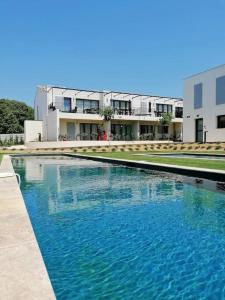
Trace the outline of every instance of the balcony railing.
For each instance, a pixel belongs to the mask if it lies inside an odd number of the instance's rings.
[[[79,109],[79,108],[75,106],[73,109],[70,107],[64,106],[64,104],[60,102],[55,102],[57,103],[51,103],[48,108],[53,111],[57,109],[59,109],[59,111],[69,113],[74,113],[91,114],[99,114],[99,108],[89,108]]]
[[[120,109],[114,108],[114,114],[117,115],[134,115],[134,110],[130,109]]]
[[[130,109],[114,108],[113,110],[115,115],[133,116],[137,116],[162,117],[162,116],[164,112],[155,111],[153,112],[149,112],[139,107],[140,108]],[[72,110],[72,108],[68,106],[64,106],[64,102],[54,102],[56,103],[51,103],[48,108],[51,110],[59,109],[61,112],[72,113],[91,114],[99,114],[99,108],[87,108],[81,109],[75,106]],[[175,111],[175,114],[173,114],[173,117],[178,118],[183,118],[183,112],[181,111]]]

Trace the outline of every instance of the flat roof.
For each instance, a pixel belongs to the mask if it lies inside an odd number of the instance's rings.
[[[110,91],[106,91],[90,90],[75,88],[63,87],[57,86],[53,86],[47,85],[47,87],[54,89],[54,88],[57,89],[71,90],[83,92],[97,93],[108,94],[118,94],[134,96],[139,96],[154,97],[162,99],[174,99],[178,101],[183,101],[183,98],[167,96],[149,95],[145,94],[133,93],[128,92]],[[44,87],[43,85],[42,87]]]
[[[213,70],[216,69],[220,68],[225,67],[225,64],[220,64],[222,65],[218,65],[214,67],[209,68],[203,71],[201,71],[192,75],[190,75],[184,78],[183,80],[185,80],[199,75],[203,73],[205,73]]]

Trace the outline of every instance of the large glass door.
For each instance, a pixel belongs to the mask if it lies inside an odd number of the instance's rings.
[[[75,140],[75,124],[70,122],[68,122],[67,125],[67,139],[70,140]]]
[[[196,142],[203,142],[203,120],[202,118],[200,119],[196,119],[195,122],[195,138]]]

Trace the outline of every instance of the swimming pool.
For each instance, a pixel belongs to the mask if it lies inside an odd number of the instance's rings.
[[[163,299],[225,299],[225,194],[189,184],[185,177],[155,171],[143,170],[121,166],[63,157],[27,157],[13,159],[14,168],[21,176],[21,189],[42,254],[55,292],[57,299]]]

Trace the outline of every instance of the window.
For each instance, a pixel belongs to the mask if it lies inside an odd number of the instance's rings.
[[[168,134],[169,130],[168,132],[169,127],[167,126],[158,126],[158,133],[161,134]]]
[[[111,105],[115,111],[116,110],[119,114],[131,114],[131,103],[130,101],[118,100],[112,100],[111,98]]]
[[[156,116],[158,117],[162,117],[160,116],[164,113],[172,113],[172,110],[173,106],[168,104],[156,104]]]
[[[149,105],[148,112],[151,113],[151,102],[149,102]]]
[[[217,116],[217,128],[225,128],[225,115],[219,115],[221,116]]]
[[[183,107],[176,107],[175,110],[175,118],[182,118],[183,116]]]
[[[140,134],[144,134],[153,133],[153,125],[140,125]]]
[[[223,76],[216,79],[216,103],[217,105],[221,104],[225,104],[225,76]]]
[[[80,113],[97,113],[99,108],[99,101],[97,100],[81,99],[77,99],[76,102],[77,112]]]
[[[116,135],[117,135],[117,138],[122,138],[131,139],[132,131],[132,126],[130,125],[115,124],[111,124],[111,134]]]
[[[64,97],[64,102],[63,111],[66,112],[70,112],[71,110],[71,98]]]
[[[98,126],[97,124],[81,123],[80,126],[80,139],[83,140],[87,139],[92,140],[97,140],[98,130]]]
[[[194,85],[194,108],[197,109],[202,107],[202,83]]]

